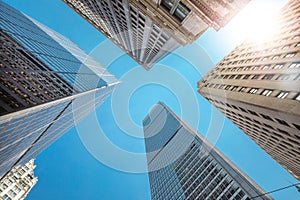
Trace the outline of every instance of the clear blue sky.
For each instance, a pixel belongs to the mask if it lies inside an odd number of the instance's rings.
[[[221,114],[196,92],[197,88],[196,84],[203,75],[236,46],[242,39],[244,33],[236,30],[237,24],[231,23],[219,32],[209,29],[195,44],[179,49],[177,54],[172,54],[161,61],[162,66],[156,66],[149,72],[145,71],[130,58],[109,42],[102,43],[106,38],[61,1],[57,0],[4,0],[10,5],[30,16],[69,38],[83,49],[93,55],[105,66],[111,61],[108,57],[116,58],[109,66],[109,70],[124,82],[119,89],[98,109],[79,125],[80,135],[74,127],[50,147],[38,156],[36,161],[37,167],[35,172],[39,179],[38,183],[29,194],[28,200],[54,199],[58,200],[95,199],[126,199],[139,200],[150,199],[149,185],[147,174],[143,173],[129,173],[129,166],[145,166],[145,158],[140,156],[127,158],[119,156],[104,148],[97,155],[89,153],[94,149],[86,149],[82,142],[83,135],[93,138],[98,136],[98,125],[92,122],[96,116],[105,136],[115,145],[127,152],[144,153],[144,146],[142,136],[141,122],[153,105],[158,101],[163,101],[177,113],[182,114],[184,119],[205,135],[210,128],[211,117],[216,113],[219,118]],[[264,189],[268,191],[288,185],[296,180],[228,120],[224,119],[225,123],[211,125],[216,129],[221,128],[221,134],[217,141],[217,147]],[[293,188],[273,194],[274,199],[291,200],[300,199],[299,193]],[[264,0],[265,4],[281,6],[286,0]],[[199,125],[193,116],[200,113],[200,120]],[[125,109],[132,120],[129,122],[122,105],[126,105]],[[262,0],[253,0],[252,4],[260,4]],[[111,158],[112,164],[104,159]],[[102,142],[95,149],[101,149]],[[103,157],[105,164],[100,162]],[[110,49],[102,48],[108,45]],[[192,108],[185,106],[191,104]],[[189,63],[192,59],[195,63]],[[122,171],[115,170],[116,167]],[[182,56],[182,52],[187,53]]]

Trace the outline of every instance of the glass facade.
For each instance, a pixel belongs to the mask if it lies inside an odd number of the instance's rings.
[[[206,140],[181,119],[164,104],[159,102],[151,111],[147,117],[143,121],[144,128],[145,142],[151,194],[152,199],[225,199],[241,199],[246,200],[260,195],[265,192],[242,172],[220,152],[216,149]],[[270,196],[266,195],[254,199],[272,199]]]
[[[113,90],[119,81],[102,66],[96,61],[68,39],[2,2],[0,2],[0,36],[1,40],[0,49],[0,55],[1,59],[0,68],[0,74],[1,78],[0,85],[1,102],[0,109],[0,177],[17,164],[24,164],[33,158],[103,102]]]

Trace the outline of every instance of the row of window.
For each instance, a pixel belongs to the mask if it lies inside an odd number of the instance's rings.
[[[15,185],[12,190],[11,188],[7,193],[8,194],[4,194],[3,197],[5,200],[10,200],[10,199],[15,197],[21,190],[18,186]],[[2,192],[1,188],[0,190],[0,194]],[[5,189],[4,187],[3,189]]]
[[[283,69],[281,68],[285,67],[286,63],[277,63],[273,65],[270,64],[264,65],[246,66],[244,67],[230,67],[222,68],[221,67],[220,72],[227,72],[244,71],[251,71],[264,70],[279,69]],[[287,68],[292,69],[300,68],[300,62],[292,62],[287,65]]]
[[[7,103],[1,107],[7,106],[13,109],[18,109],[22,107],[26,107],[51,100],[63,97],[72,93],[69,87],[64,83],[54,74],[44,74],[41,68],[38,73],[32,72],[37,70],[34,69],[39,67],[36,61],[32,60],[28,54],[25,59],[24,57],[25,53],[21,55],[20,52],[15,50],[17,49],[6,46],[6,52],[0,55],[6,62],[1,64],[0,66],[4,72],[1,76],[1,82],[3,87],[0,91],[1,94],[7,96],[3,100]],[[18,63],[9,62],[15,60],[9,58],[18,58]],[[20,71],[22,66],[26,66],[27,70]],[[18,66],[18,69],[13,68],[14,66]],[[0,48],[5,48],[2,45]]]
[[[247,59],[243,61],[245,61],[249,60],[249,57],[255,58],[260,57],[265,54],[272,52],[273,53],[277,51],[285,51],[289,49],[296,48],[300,46],[300,42],[296,42],[298,43],[287,44],[278,46],[278,44],[272,46],[271,48],[266,45],[265,46],[266,49],[262,50],[260,47],[258,50],[256,46],[252,47],[246,46],[248,45],[243,44],[244,48],[238,47],[229,54],[224,60],[224,62],[229,61],[228,63],[233,62],[229,60],[240,58],[244,58]],[[293,37],[293,40],[295,40],[299,38],[299,36],[298,35]],[[246,51],[246,53],[243,53],[241,54],[242,51]],[[286,42],[286,40],[282,40],[282,42]]]
[[[15,170],[17,171],[12,173],[16,174],[11,177],[14,181],[13,182],[8,178],[4,179],[4,180],[0,187],[0,193],[2,192],[15,182],[16,184],[16,185],[14,185],[12,189],[8,190],[3,196],[4,200],[5,198],[7,199],[14,198],[17,194],[21,192],[21,191],[20,187],[23,186],[27,187],[25,186],[27,185],[23,185],[23,184],[19,186],[17,184],[20,184],[19,180],[18,182],[17,180],[22,177],[20,175],[25,173],[25,170],[21,167],[20,167]],[[20,177],[19,178],[16,177],[16,175]],[[26,178],[22,178],[25,180],[27,177],[26,175]],[[29,169],[28,166],[27,168]]]
[[[153,24],[152,25],[151,29],[147,30],[147,32],[151,30],[150,37],[149,37],[147,42],[147,46],[145,49],[143,58],[143,62],[148,63],[152,62],[151,61],[159,51],[166,42],[168,40],[169,36],[160,30],[160,28]],[[141,22],[138,21],[139,17],[136,16],[141,16],[141,15],[138,11],[134,11],[134,7],[130,6],[131,13],[131,17],[133,30],[132,34],[133,38],[133,42],[136,47],[136,49],[133,53],[135,57],[141,58],[141,50],[145,47],[143,46],[144,34],[144,23],[142,24],[143,26],[140,26]]]
[[[265,149],[270,155],[274,155],[274,151],[280,147],[279,153],[281,154],[288,151],[287,155],[292,155],[296,158],[299,157],[300,151],[300,142],[299,144],[300,137],[296,135],[296,138],[290,136],[287,132],[280,129],[275,130],[272,126],[262,123],[261,123],[256,120],[252,120],[247,117],[222,108],[222,107],[217,106],[220,110],[240,128],[247,134],[257,143],[262,147],[270,146],[269,148]],[[265,129],[268,127],[270,129]]]
[[[80,1],[74,1],[70,2],[70,0],[68,2],[68,3],[73,5],[79,12],[87,18],[91,20],[97,27],[105,33],[109,35],[109,36],[113,36],[113,32],[109,24],[104,21],[105,18],[102,12],[97,12],[98,9],[99,11],[101,6],[99,6],[100,4],[97,0],[95,4],[88,1],[84,1],[84,3]],[[92,4],[94,4],[95,10],[92,9]]]
[[[299,34],[297,30],[299,29],[299,27],[298,20],[294,19],[291,19],[293,20],[289,22],[285,22],[284,25],[286,27],[281,28],[278,28],[274,33],[273,31],[273,36],[268,39],[265,40],[263,46],[264,47],[266,51],[271,52],[273,47],[282,45],[282,43],[291,43],[299,38]],[[261,44],[259,47],[257,44],[250,40],[248,40],[238,47],[239,52],[246,51],[251,51],[259,49],[262,49]],[[272,48],[269,47],[271,46]]]
[[[220,108],[225,111],[225,112],[229,112],[228,111],[223,109],[224,105],[226,109],[226,107],[232,108],[236,110],[239,110],[246,113],[257,116],[257,117],[261,117],[265,119],[269,120],[276,123],[280,123],[282,125],[300,130],[300,126],[299,124],[291,123],[291,124],[287,122],[282,119],[274,118],[267,115],[261,113],[257,113],[251,110],[244,109],[244,108],[233,105],[227,103],[223,103],[222,101],[215,100],[210,98],[206,98],[212,103],[222,105],[221,108],[220,106],[216,106],[220,109]],[[241,115],[237,113],[230,111],[233,114],[242,118],[244,118],[250,121],[254,122],[258,124],[260,124],[262,123],[256,120],[252,119],[249,118],[249,117]],[[289,135],[289,133],[280,129],[279,132]],[[273,129],[272,127],[269,127],[269,125],[263,124],[263,125]],[[281,94],[283,94],[282,92]],[[300,98],[299,99],[300,101]]]
[[[274,155],[274,151],[279,151],[280,154],[286,153],[287,155],[294,156],[294,159],[295,158],[299,157],[300,153],[300,144],[297,140],[293,139],[290,137],[286,137],[282,135],[275,131],[272,131],[262,127],[257,126],[257,124],[254,124],[250,125],[248,121],[243,121],[239,118],[237,118],[234,116],[229,115],[228,118],[230,119],[238,126],[257,143],[266,150],[269,154]],[[265,148],[269,146],[267,149]]]
[[[194,157],[198,155],[199,150],[194,145],[194,147],[190,149],[175,162],[173,167],[167,167],[162,170],[157,170],[155,178],[158,182],[156,184],[160,192],[159,195],[166,195],[169,193],[171,193],[171,189],[174,190],[174,184],[172,180],[170,180],[176,178],[175,176],[169,177],[167,180],[165,177],[167,173],[167,171],[171,171],[168,173],[173,174],[177,173],[176,174],[176,176],[181,180],[182,180],[187,176],[186,171],[187,165],[191,165],[191,160],[194,160]],[[190,178],[189,176],[186,178]],[[202,164],[201,161],[200,164]]]
[[[245,92],[251,94],[258,94],[264,96],[270,96],[274,93],[276,95],[272,95],[272,96],[280,99],[284,99],[287,98],[290,93],[289,91],[281,91],[269,89],[265,89],[261,90],[260,88],[255,88],[238,86],[221,84],[216,84],[210,83],[212,84],[206,84],[205,87],[215,88],[216,89],[221,89],[236,92]],[[293,96],[292,97],[291,94],[289,99],[294,99],[292,100],[300,101],[300,93],[297,94]]]
[[[296,135],[289,134],[289,133],[279,128],[275,128],[269,124],[263,123],[257,120],[248,118],[247,116],[244,116],[236,113],[232,111],[226,110],[219,107],[218,108],[223,111],[226,115],[226,116],[236,123],[242,130],[247,131],[252,133],[249,135],[255,135],[255,137],[264,137],[269,139],[272,138],[276,139],[278,143],[278,140],[287,140],[292,143],[297,144],[300,148],[300,144],[298,140],[300,137]],[[276,118],[277,121],[282,121],[280,122],[285,124],[283,125],[288,125],[285,121]],[[261,115],[265,118],[273,120],[273,119],[266,115],[260,114]],[[293,125],[298,126],[299,129],[299,125],[295,124]],[[287,143],[286,143],[289,147],[291,145]],[[252,126],[248,125],[252,124]]]
[[[246,80],[250,79],[255,80],[273,80],[284,81],[288,80],[299,81],[300,79],[300,74],[292,73],[290,74],[234,74],[220,75],[216,75],[212,78],[217,79],[229,79],[242,80]],[[215,84],[210,84],[213,85]]]

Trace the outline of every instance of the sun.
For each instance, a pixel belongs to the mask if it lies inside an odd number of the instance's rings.
[[[268,1],[256,0],[258,1],[251,1],[248,6],[245,7],[236,17],[233,21],[234,30],[235,34],[233,35],[239,35],[240,38],[246,39],[246,38],[258,43],[260,43],[271,37],[278,27],[276,19],[276,15],[283,4],[279,1],[272,2]]]

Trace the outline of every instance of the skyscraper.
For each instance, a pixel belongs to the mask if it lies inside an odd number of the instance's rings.
[[[225,0],[220,1],[218,0],[194,0],[190,1],[186,0],[103,0],[63,0],[67,4],[107,37],[117,45],[146,69],[149,70],[155,63],[180,46],[191,43],[197,39],[207,28],[212,27],[217,30],[224,26],[233,16],[247,4],[251,0],[235,0],[231,1]]]
[[[237,47],[211,70],[198,84],[199,92],[213,104],[230,119],[253,140],[296,178],[300,181],[300,89],[299,85],[300,77],[300,30],[299,26],[300,8],[300,2],[297,0],[291,0],[280,12],[276,20],[276,27],[272,35],[259,42],[252,39],[249,39]]]
[[[48,28],[36,21],[0,1],[0,35],[1,39],[0,50],[0,55],[1,59],[0,66],[0,103],[0,177],[12,168],[16,163],[24,164],[33,158],[79,121],[103,102],[119,82],[119,81],[97,62],[72,42],[58,33]]]
[[[204,138],[182,120],[164,104],[159,102],[150,112],[143,121],[148,170],[151,194],[152,199],[214,199],[250,199],[255,197],[255,199],[272,199],[269,195],[261,195],[265,192],[257,185],[221,153],[216,149]]]
[[[34,170],[36,166],[34,164],[34,158],[27,163],[23,165],[19,165],[12,168],[6,176],[1,180],[0,185],[0,199],[7,200],[23,200],[34,186],[37,183],[38,179],[34,174]]]

